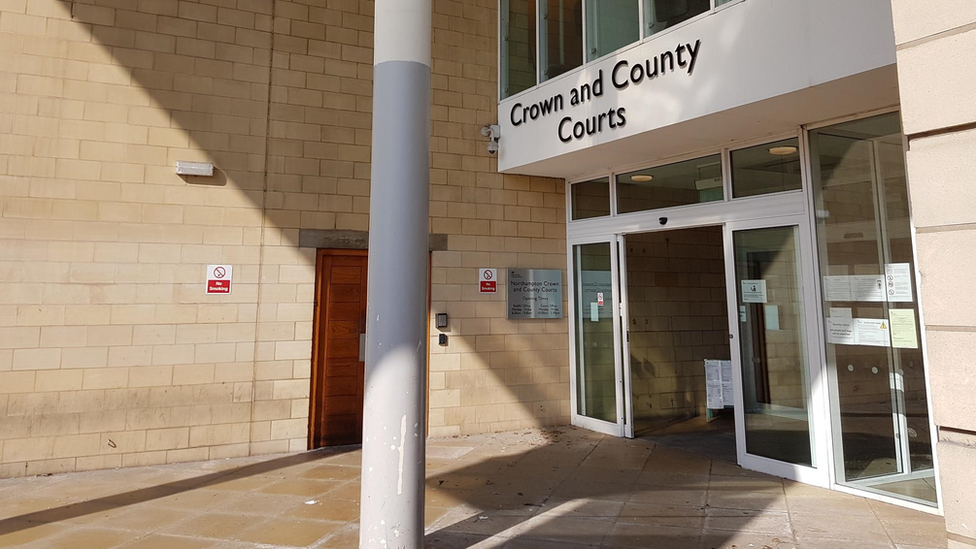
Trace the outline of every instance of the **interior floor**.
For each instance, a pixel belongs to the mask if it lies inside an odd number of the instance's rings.
[[[635,436],[665,447],[689,452],[708,459],[733,463],[737,462],[734,416],[731,410],[722,411],[711,421],[707,421],[705,415],[673,422],[665,426],[647,427],[641,430],[635,430]]]
[[[894,482],[880,482],[876,484],[867,485],[872,489],[893,494],[896,494],[928,502],[937,501],[936,482],[933,474],[927,477]]]
[[[635,435],[663,446],[690,452],[709,459],[737,463],[734,416],[731,409],[708,410],[706,403],[706,360],[730,360],[723,235],[721,227],[714,226],[627,235],[628,306]]]

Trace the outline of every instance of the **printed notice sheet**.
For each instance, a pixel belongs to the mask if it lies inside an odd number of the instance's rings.
[[[713,360],[705,360],[706,387],[706,406],[710,409],[720,409],[724,408],[721,373],[721,361]]]
[[[913,296],[911,278],[911,269],[910,264],[906,263],[885,264],[885,283],[888,302],[913,302]]]
[[[721,369],[720,368],[722,383],[722,398],[725,406],[734,406],[733,380],[732,373],[732,362],[727,360],[723,361],[720,361]]]
[[[780,330],[779,309],[777,305],[765,305],[765,329],[771,331],[776,331]]]
[[[841,302],[854,301],[851,283],[851,277],[844,275],[833,275],[829,276],[824,276],[824,292],[826,301],[839,301]]]
[[[891,345],[889,322],[887,319],[855,319],[855,335],[857,344],[868,346],[882,346],[887,347]]]
[[[884,277],[879,275],[855,275],[851,278],[855,301],[874,302],[885,302]]]
[[[742,302],[745,303],[767,303],[767,297],[766,280],[741,280]]]
[[[849,319],[853,319],[852,308],[839,308],[831,307],[829,310],[829,318],[839,319],[844,318]]]
[[[889,309],[889,316],[892,347],[899,348],[918,349],[917,329],[914,309]]]
[[[849,317],[832,317],[827,318],[827,334],[828,342],[832,344],[845,345],[857,345],[857,340],[855,329],[854,320]]]

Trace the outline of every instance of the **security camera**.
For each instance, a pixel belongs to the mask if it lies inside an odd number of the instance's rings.
[[[490,154],[495,154],[499,151],[500,126],[496,124],[492,124],[481,127],[481,133],[482,135],[489,138],[489,142],[487,145],[487,149]]]

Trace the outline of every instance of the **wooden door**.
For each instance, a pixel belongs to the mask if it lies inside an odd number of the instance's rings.
[[[363,250],[319,250],[317,261],[316,299],[313,332],[313,352],[310,403],[310,448],[362,443],[364,379],[364,358],[361,338],[365,333],[366,326],[367,252]]]

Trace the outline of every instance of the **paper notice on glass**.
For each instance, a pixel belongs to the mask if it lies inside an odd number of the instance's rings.
[[[780,330],[779,310],[777,305],[765,305],[765,328],[769,331],[776,331]]]
[[[734,406],[733,380],[732,377],[732,362],[726,360],[721,362],[722,394],[722,399],[725,406]]]
[[[747,321],[747,316],[746,307],[740,304],[739,308],[739,312],[740,322],[744,322],[743,323]]]
[[[911,268],[909,263],[896,263],[894,264],[886,264],[885,269],[885,284],[887,295],[888,302],[913,302],[913,296],[911,278]]]
[[[892,347],[899,348],[918,349],[917,329],[914,309],[889,309],[889,317]]]
[[[835,319],[852,319],[852,308],[837,308],[831,307],[829,310],[829,317]]]
[[[705,360],[706,388],[706,405],[708,409],[720,409],[724,408],[724,404],[722,388],[721,361],[713,360]]]
[[[855,275],[852,277],[852,285],[855,301],[874,302],[885,302],[884,277],[879,275]]]
[[[857,343],[854,320],[849,317],[829,317],[827,320],[827,333],[828,343],[840,345],[856,345]]]
[[[854,300],[851,282],[851,277],[846,275],[834,275],[830,276],[824,276],[824,293],[826,301],[838,301],[845,302]]]
[[[742,302],[745,303],[767,303],[767,297],[766,280],[741,280]]]
[[[855,319],[855,328],[857,343],[858,345],[873,346],[882,346],[887,347],[891,345],[889,322],[887,319]]]
[[[591,322],[598,322],[600,314],[600,308],[598,302],[590,302],[590,318]]]

